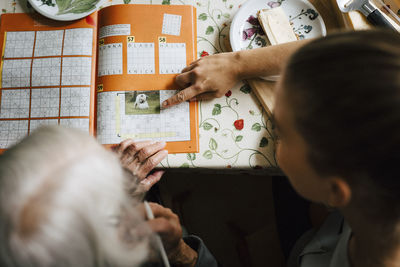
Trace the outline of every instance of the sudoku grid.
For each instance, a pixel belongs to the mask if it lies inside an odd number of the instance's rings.
[[[64,57],[62,64],[62,85],[90,85],[91,79],[91,66],[92,62],[90,57]]]
[[[60,84],[60,79],[61,57],[55,57],[53,58],[37,58],[33,59],[32,70],[32,87],[43,86],[56,86]]]
[[[10,118],[26,118],[29,116],[29,112],[30,90],[28,89],[18,89],[14,90],[3,90],[1,98],[1,108],[0,117],[1,119]]]
[[[89,132],[90,89],[92,68],[93,28],[78,28],[74,29],[43,31],[33,31],[5,32],[5,45],[2,66],[0,96],[0,149],[9,147],[37,128],[42,125],[64,125],[68,127],[74,127]]]
[[[122,43],[110,43],[112,44],[107,44],[99,46],[99,51],[98,72],[98,76],[123,74],[123,60]]]
[[[40,31],[36,32],[36,38],[35,51],[34,55],[37,57],[48,56],[60,56],[62,51],[64,30],[56,30],[54,31]]]
[[[127,74],[155,74],[155,60],[154,43],[128,43],[127,48]]]
[[[19,59],[15,60],[3,60],[2,81],[2,88],[23,87],[29,87],[30,83],[30,73],[31,69],[32,59]]]
[[[67,116],[89,116],[90,102],[90,87],[73,87],[69,88],[63,87],[65,88],[61,88],[61,96],[62,94],[61,103],[61,112],[60,114],[62,117]]]
[[[33,47],[35,39],[35,32],[31,31],[27,31],[25,32],[7,32],[6,45],[4,53],[4,57],[7,58],[13,58],[32,57],[33,55]]]
[[[186,67],[187,63],[186,62],[186,43],[159,43],[159,68],[160,74],[174,74],[181,73],[182,69]]]
[[[58,117],[59,113],[59,106],[60,92],[59,88],[34,88],[31,92],[31,118],[46,117]]]
[[[168,14],[164,14],[163,21],[162,29],[162,33],[165,34],[179,36],[180,34],[181,24],[182,16],[178,15]]]
[[[28,120],[15,120],[1,121],[0,119],[0,148],[6,148],[14,144],[28,134]]]
[[[63,54],[66,55],[88,55],[88,56],[92,55],[92,44],[93,28],[80,28],[78,29],[65,29],[64,45],[64,49]]]

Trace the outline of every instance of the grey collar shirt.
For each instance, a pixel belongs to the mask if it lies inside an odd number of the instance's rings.
[[[351,236],[352,231],[339,212],[333,212],[328,217],[318,231],[311,230],[303,235],[296,244],[292,251],[291,255],[288,261],[288,267],[351,267],[348,258],[348,242]]]

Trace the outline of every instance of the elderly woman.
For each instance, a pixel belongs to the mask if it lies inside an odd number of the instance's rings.
[[[139,266],[144,262],[156,262],[157,248],[153,241],[155,231],[161,236],[171,264],[179,266],[216,266],[215,261],[199,239],[193,236],[182,239],[182,232],[178,217],[168,209],[156,204],[150,204],[156,219],[145,221],[144,208],[139,201],[144,192],[161,178],[163,171],[149,172],[168,154],[164,149],[165,143],[137,142],[126,140],[115,148],[115,153],[106,150],[91,137],[76,130],[54,127],[40,129],[0,156],[0,266]]]

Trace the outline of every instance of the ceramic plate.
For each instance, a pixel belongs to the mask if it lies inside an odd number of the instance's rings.
[[[326,28],[323,20],[313,5],[306,0],[248,0],[240,8],[233,19],[230,30],[230,41],[233,52],[234,51],[256,48],[266,46],[267,44],[267,39],[258,21],[257,12],[262,9],[270,9],[276,7],[281,6],[288,17],[298,38],[301,39],[318,37],[326,35]]]
[[[28,0],[35,10],[44,16],[56,20],[67,21],[76,20],[84,17],[90,14],[95,11],[103,4],[105,0]]]

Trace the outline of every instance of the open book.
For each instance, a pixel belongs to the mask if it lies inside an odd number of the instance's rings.
[[[167,142],[167,149],[170,153],[191,152],[198,152],[198,111],[196,102],[188,102],[166,109],[160,108],[162,102],[177,92],[177,86],[174,82],[174,77],[186,66],[196,58],[196,19],[195,8],[190,6],[138,5],[116,5],[104,8],[81,20],[73,22],[59,22],[46,19],[38,15],[18,14],[5,14],[1,15],[0,40],[1,49],[0,102],[0,150],[4,150],[15,143],[41,125],[59,124],[78,128],[96,136],[99,142],[106,145],[116,144],[127,138],[133,138],[137,140],[163,140]]]

